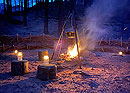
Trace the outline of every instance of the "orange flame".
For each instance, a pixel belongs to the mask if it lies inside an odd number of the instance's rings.
[[[69,54],[68,58],[74,58],[78,56],[77,46],[76,43],[73,49],[72,50],[69,46],[67,54],[68,56]]]

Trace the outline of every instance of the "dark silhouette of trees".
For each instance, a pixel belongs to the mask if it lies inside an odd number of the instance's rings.
[[[24,7],[23,18],[24,24],[26,27],[27,23],[27,0],[24,0]]]
[[[63,22],[64,15],[63,14],[63,0],[58,0],[57,4],[58,3],[59,12],[58,10],[58,21],[59,19],[58,24],[58,35],[60,35],[62,30]]]
[[[49,0],[45,0],[45,14],[44,27],[44,32],[45,34],[49,34],[48,27],[48,12]]]

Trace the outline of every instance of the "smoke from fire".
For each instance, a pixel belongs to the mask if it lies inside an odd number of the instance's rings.
[[[82,29],[84,29],[85,32],[84,31],[81,36],[80,38],[81,42],[82,50],[87,48],[89,50],[93,50],[96,45],[96,43],[101,37],[105,35],[105,34],[110,32],[110,28],[105,27],[104,24],[109,22],[110,21],[112,17],[116,16],[117,13],[122,11],[119,10],[121,10],[125,7],[129,0],[94,0],[92,5],[86,9],[85,16],[86,14],[84,21],[85,19]],[[84,36],[83,38],[84,34],[85,33],[85,37]],[[84,39],[85,38],[86,38],[86,40]]]

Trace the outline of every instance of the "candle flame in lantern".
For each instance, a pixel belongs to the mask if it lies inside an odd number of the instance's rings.
[[[123,55],[123,53],[121,51],[117,54],[122,55]]]
[[[45,61],[46,60],[50,58],[48,56],[44,56]]]
[[[22,56],[22,52],[18,52],[18,56]]]
[[[17,57],[18,61],[24,60],[22,58],[22,52],[18,52]]]
[[[17,54],[18,52],[18,50],[15,50],[14,53]]]
[[[68,58],[73,58],[77,56],[78,54],[77,47],[76,43],[73,49],[68,49],[68,51],[67,55],[69,55]]]

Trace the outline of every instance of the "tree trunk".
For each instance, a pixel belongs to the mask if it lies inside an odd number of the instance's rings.
[[[36,6],[38,2],[37,1],[37,0],[36,1]]]
[[[32,8],[33,6],[33,0],[32,1]]]
[[[24,9],[23,18],[25,19],[23,19],[25,27],[26,25],[27,27],[27,0],[24,0]]]
[[[23,1],[21,1],[21,10],[23,13]]]
[[[20,11],[20,6],[21,0],[19,0],[19,13]]]
[[[29,0],[27,0],[27,8],[29,8]]]
[[[58,20],[59,18],[58,27],[58,35],[60,35],[62,31],[63,21],[63,1],[61,0],[59,2],[58,0],[59,11],[59,15]]]
[[[7,0],[7,17],[9,21],[11,20],[12,8],[11,4],[11,0]]]
[[[71,13],[74,9],[75,11],[76,0],[71,0],[69,1],[70,3],[70,11]]]
[[[15,1],[15,13],[16,11],[16,0]]]
[[[49,0],[45,0],[45,15],[44,28],[44,32],[45,34],[49,34],[48,29],[48,12]]]
[[[5,3],[7,1],[3,0],[4,4],[4,15],[6,12],[6,10]]]

